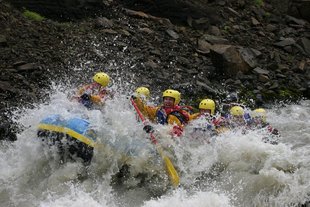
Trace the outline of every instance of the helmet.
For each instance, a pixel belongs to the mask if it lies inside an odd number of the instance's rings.
[[[253,113],[253,118],[261,118],[263,122],[266,122],[267,115],[265,109],[261,108],[258,108],[254,110]]]
[[[175,102],[174,100],[174,105],[176,105],[180,103],[181,97],[181,93],[176,90],[170,89],[168,89],[164,91],[163,94],[163,98],[165,97],[169,97],[174,98]]]
[[[244,114],[244,109],[240,106],[233,106],[230,110],[230,114],[233,116],[243,116]]]
[[[213,100],[209,99],[204,99],[200,102],[199,107],[199,109],[203,109],[210,110],[212,115],[214,114],[215,110],[215,102]]]
[[[137,96],[141,96],[142,95],[146,97],[147,98],[149,98],[150,94],[150,92],[148,88],[144,87],[141,87],[137,88],[135,92],[137,95]]]
[[[100,73],[96,73],[93,78],[94,81],[98,83],[104,87],[105,87],[109,84],[110,80],[110,78],[107,74],[103,72],[98,72]]]

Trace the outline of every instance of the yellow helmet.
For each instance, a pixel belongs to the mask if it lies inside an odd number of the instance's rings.
[[[210,110],[212,115],[214,114],[215,110],[215,102],[211,99],[204,99],[200,102],[199,106],[199,110],[200,109]]]
[[[141,96],[142,95],[146,97],[147,98],[151,97],[150,96],[150,92],[148,88],[144,87],[138,87],[135,92],[137,96]]]
[[[240,116],[244,115],[244,111],[242,107],[240,106],[233,106],[230,110],[230,114],[233,116]]]
[[[110,80],[110,78],[107,74],[103,72],[98,72],[100,73],[96,73],[93,78],[94,81],[98,83],[104,87],[105,87],[109,84]]]
[[[254,110],[252,116],[254,118],[261,118],[263,122],[266,122],[267,114],[265,109],[261,108],[258,108]]]
[[[181,97],[181,93],[176,90],[170,89],[168,89],[164,91],[163,94],[163,98],[165,97],[169,97],[174,98],[175,102],[174,100],[174,105],[176,105],[180,103]]]

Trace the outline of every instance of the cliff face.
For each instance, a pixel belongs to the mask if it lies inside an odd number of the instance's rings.
[[[146,1],[107,1],[18,1],[10,0],[16,6],[0,1],[0,8],[0,51],[0,99],[1,116],[0,137],[15,138],[11,128],[10,114],[11,108],[23,106],[31,107],[31,103],[44,100],[52,80],[69,84],[73,86],[88,81],[94,72],[103,69],[116,79],[121,77],[123,81],[129,80],[132,84],[149,86],[155,94],[169,87],[175,88],[181,91],[184,97],[196,99],[206,96],[219,100],[227,95],[228,91],[238,91],[243,100],[255,99],[257,106],[270,101],[291,99],[295,100],[303,96],[310,98],[310,37],[309,22],[281,13],[274,2],[261,4],[253,1]],[[53,18],[40,21],[35,21],[24,16],[21,11],[16,9],[21,7],[38,12],[43,16]],[[74,70],[77,66],[81,70]]]

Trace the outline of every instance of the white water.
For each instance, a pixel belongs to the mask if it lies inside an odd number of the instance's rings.
[[[284,107],[268,110],[268,120],[274,127],[278,128],[282,135],[279,145],[274,145],[263,143],[258,132],[252,132],[246,135],[239,133],[226,133],[218,137],[214,143],[210,144],[184,137],[172,142],[165,134],[167,127],[158,127],[164,146],[170,145],[174,152],[174,161],[181,178],[181,186],[177,189],[171,188],[163,169],[160,157],[155,155],[154,147],[142,129],[142,124],[136,122],[135,115],[128,99],[124,96],[115,95],[115,100],[108,101],[102,113],[97,110],[88,110],[76,103],[68,101],[66,94],[57,90],[51,97],[51,101],[31,109],[27,109],[17,116],[16,121],[25,127],[24,131],[19,134],[16,142],[12,143],[2,142],[0,148],[0,206],[30,207],[34,206],[51,207],[57,206],[62,207],[98,207],[141,206],[145,207],[188,206],[202,207],[249,206],[296,206],[310,200],[310,126],[310,101],[304,101],[297,105],[288,105]],[[125,151],[126,146],[131,144],[136,146],[131,164],[132,176],[127,179],[123,185],[111,185],[111,176],[117,172],[122,162],[121,154],[113,151],[96,150],[92,163],[87,167],[78,162],[59,163],[54,149],[44,149],[36,135],[36,127],[41,120],[51,114],[61,114],[65,119],[77,116],[87,118],[99,133],[99,141],[103,143],[109,141]],[[148,184],[139,185],[139,179],[132,177],[142,172],[149,174],[159,174],[159,180],[150,180]]]

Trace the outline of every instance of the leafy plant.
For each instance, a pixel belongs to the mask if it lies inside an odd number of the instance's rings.
[[[260,7],[264,5],[264,1],[262,0],[254,0],[255,5],[260,6]]]
[[[23,13],[24,16],[32,20],[39,21],[41,21],[45,19],[44,17],[39,14],[38,13],[27,10],[26,9]]]

